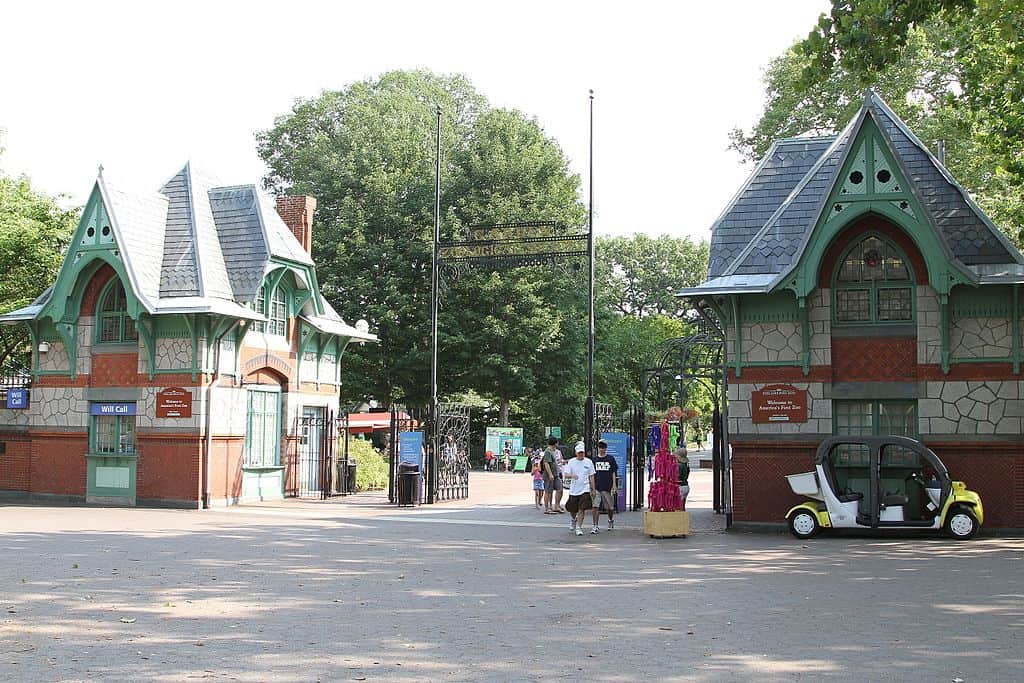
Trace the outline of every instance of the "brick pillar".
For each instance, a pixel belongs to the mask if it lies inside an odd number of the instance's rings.
[[[312,244],[312,221],[317,202],[313,196],[297,195],[295,196],[277,196],[276,201],[276,209],[283,220],[306,251],[311,254]]]

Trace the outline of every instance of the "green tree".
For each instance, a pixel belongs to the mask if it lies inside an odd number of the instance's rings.
[[[55,281],[77,219],[78,211],[62,209],[55,199],[33,189],[28,178],[0,175],[0,271],[5,275],[0,281],[0,312],[8,312],[28,305],[38,295],[45,284]],[[17,367],[28,367],[31,354],[28,332],[23,325],[0,326],[0,366],[7,370]]]
[[[468,225],[545,219],[578,226],[585,214],[578,198],[579,178],[570,173],[563,153],[535,122],[515,111],[492,109],[463,76],[438,76],[427,71],[396,71],[300,102],[271,129],[258,134],[258,151],[271,169],[265,183],[270,190],[312,194],[318,198],[318,215],[314,235],[314,254],[323,291],[347,319],[366,317],[382,341],[345,359],[350,393],[391,401],[422,402],[428,397],[430,272],[430,244],[433,219],[435,107],[443,111],[443,226],[449,236]],[[549,288],[513,274],[468,279],[449,292],[441,318],[444,392],[475,390],[505,405],[525,391],[536,363],[544,363],[528,334],[518,334],[514,327],[524,325],[554,326],[560,307],[543,298]],[[488,349],[484,369],[473,350]],[[505,333],[491,340],[484,331],[497,328]],[[495,380],[503,371],[509,380]]]
[[[688,238],[676,238],[665,235],[654,237],[641,233],[628,236],[599,237],[596,246],[596,277],[601,304],[620,314],[640,318],[651,315],[682,316],[684,304],[675,294],[684,287],[695,286],[704,280],[707,270],[709,246],[706,240],[696,243]]]
[[[835,3],[832,17],[824,17],[810,37],[797,43],[770,64],[765,74],[766,104],[762,116],[750,131],[733,130],[732,146],[750,161],[762,157],[774,139],[808,133],[834,133],[853,116],[861,101],[863,87],[870,84],[933,150],[940,139],[946,143],[946,164],[957,179],[976,197],[984,210],[1020,244],[1024,243],[1024,202],[1018,189],[1024,177],[1019,174],[1015,155],[1021,154],[1021,137],[1013,148],[1016,103],[1001,108],[989,106],[982,94],[998,91],[982,84],[987,78],[1013,82],[1013,59],[1009,56],[1021,43],[997,37],[1020,16],[1016,14],[993,21],[996,4],[1005,9],[1020,2],[983,2],[986,14],[964,3],[865,2]],[[919,5],[930,5],[930,12],[921,13]]]
[[[733,132],[733,145],[750,159],[762,155],[773,137],[811,132],[831,132],[851,115],[862,87],[874,86],[928,145],[943,139],[947,145],[947,165],[986,210],[1020,244],[1024,243],[1024,200],[1018,187],[1024,182],[1024,0],[833,0],[831,12],[820,17],[811,34],[770,65],[766,77],[768,99],[763,117],[749,134]]]

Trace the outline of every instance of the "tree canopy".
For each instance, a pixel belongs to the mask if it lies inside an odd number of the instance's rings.
[[[62,209],[55,199],[33,189],[27,177],[16,178],[0,174],[0,272],[4,272],[4,278],[0,279],[0,312],[7,312],[28,305],[39,292],[41,284],[55,281],[77,219],[78,211]],[[23,325],[0,327],[0,367],[9,368],[13,366],[27,367],[29,359],[28,334]]]
[[[1024,243],[1024,198],[1019,188],[1024,184],[1024,0],[833,0],[831,14],[823,15],[808,36],[770,63],[765,75],[766,105],[760,120],[749,131],[735,130],[732,135],[733,147],[750,160],[764,155],[773,139],[801,134],[835,132],[855,113],[864,87],[873,86],[928,145],[945,142],[947,167],[1019,246]]]

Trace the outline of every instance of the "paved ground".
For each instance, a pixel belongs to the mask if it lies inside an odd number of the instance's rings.
[[[1024,539],[987,537],[959,545],[944,539],[824,537],[803,544],[787,535],[722,533],[719,518],[706,510],[710,475],[693,474],[695,533],[685,539],[652,540],[640,534],[638,514],[625,514],[615,532],[571,538],[564,515],[546,516],[531,509],[526,475],[474,473],[472,503],[397,510],[371,494],[330,502],[288,502],[205,512],[0,506],[0,680],[274,680],[682,680],[1021,681],[1024,672]]]

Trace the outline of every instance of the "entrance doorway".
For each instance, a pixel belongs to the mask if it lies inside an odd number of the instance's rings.
[[[300,497],[320,496],[323,489],[324,470],[322,457],[324,452],[323,443],[326,409],[318,406],[304,406],[302,413],[302,417],[300,421],[299,468],[299,483],[298,492]]]

